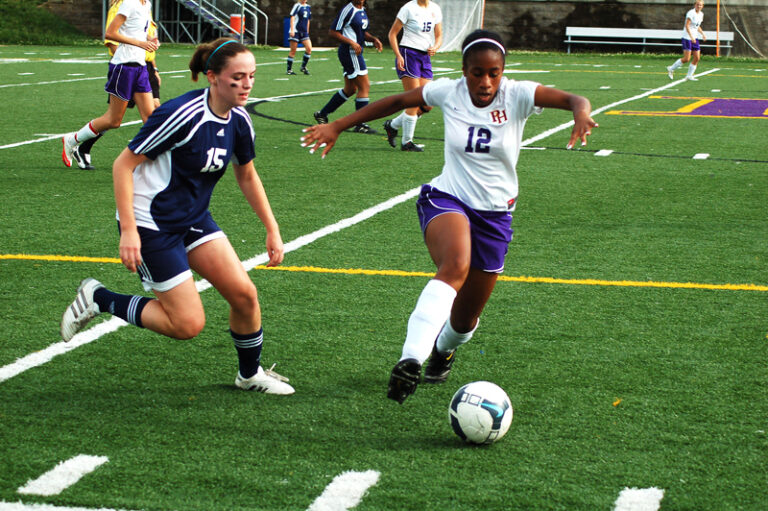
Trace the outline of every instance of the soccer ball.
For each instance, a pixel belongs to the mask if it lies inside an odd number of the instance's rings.
[[[449,408],[449,419],[454,432],[461,438],[467,442],[477,444],[491,444],[502,438],[509,428],[513,417],[513,409],[509,398],[503,389],[493,383],[485,381],[477,381],[462,386],[452,397]]]

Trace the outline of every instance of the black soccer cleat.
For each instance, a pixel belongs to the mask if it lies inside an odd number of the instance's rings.
[[[389,145],[394,148],[396,147],[396,139],[398,135],[398,130],[391,126],[391,120],[386,120],[383,126],[386,132]]]
[[[80,169],[89,170],[94,170],[95,167],[91,164],[90,159],[90,154],[86,153],[81,153],[78,145],[72,150],[72,158]]]
[[[435,345],[433,348],[431,356],[426,366],[424,374],[424,381],[427,383],[444,383],[450,373],[455,357],[455,349],[444,355],[440,353]]]
[[[363,123],[356,125],[353,130],[353,131],[357,133],[372,134],[377,134],[377,131],[372,128],[368,125],[364,123]]]
[[[309,71],[304,67],[303,66],[300,70],[303,74],[308,75],[310,75]]]
[[[322,115],[321,111],[317,111],[313,114],[315,121],[319,124],[327,124],[328,122],[328,117],[324,115]]]
[[[288,75],[296,75],[295,71],[289,70],[285,73]]]
[[[423,146],[419,144],[415,144],[411,141],[401,145],[401,151],[412,152],[423,152],[424,150]]]
[[[402,360],[396,364],[392,370],[389,382],[387,396],[388,398],[396,401],[401,404],[412,394],[415,392],[417,386],[421,379],[421,366],[416,359],[409,358]]]

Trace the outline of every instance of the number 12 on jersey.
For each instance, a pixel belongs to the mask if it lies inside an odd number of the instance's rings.
[[[468,129],[468,136],[467,145],[465,148],[465,152],[472,153],[472,152],[481,153],[489,153],[490,149],[489,144],[491,140],[491,132],[486,128],[478,128],[477,131],[475,126],[470,126]]]

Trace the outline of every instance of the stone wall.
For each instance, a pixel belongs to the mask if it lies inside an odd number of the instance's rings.
[[[100,39],[103,35],[102,22],[102,2],[99,0],[49,0],[40,6],[47,9],[66,21],[74,27],[89,36]]]
[[[643,2],[632,2],[615,0],[553,1],[528,1],[486,0],[485,15],[485,28],[500,33],[511,49],[564,50],[565,26],[572,26],[673,29],[682,29],[685,12],[693,5],[693,0],[650,0]],[[737,32],[736,27],[764,55],[768,55],[768,0],[729,0],[727,9],[721,8],[720,30]],[[100,39],[102,33],[101,0],[49,0],[44,6],[87,34]],[[337,13],[350,0],[310,0],[313,16],[311,27],[311,36],[314,46],[337,46],[328,34],[328,29]],[[406,0],[368,0],[368,8],[371,25],[370,31],[388,45],[387,34],[397,12]],[[283,45],[283,22],[295,0],[259,0],[258,6],[269,15],[268,44]],[[714,1],[705,2],[704,30],[715,30],[716,15]],[[758,56],[737,33],[732,55]],[[617,52],[620,46],[578,46],[575,51],[598,50]],[[654,51],[675,52],[673,47],[660,47]],[[164,5],[173,5],[172,0],[153,0]],[[174,10],[165,7],[163,19]]]

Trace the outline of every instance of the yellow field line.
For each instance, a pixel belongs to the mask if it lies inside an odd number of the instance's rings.
[[[504,282],[540,283],[551,284],[632,287],[715,290],[756,291],[768,292],[768,286],[751,284],[712,284],[685,282],[667,282],[622,280],[616,281],[597,279],[569,279],[545,277],[515,276],[500,275],[498,280]],[[395,270],[374,270],[357,268],[329,268],[310,266],[285,266],[275,267],[257,266],[253,269],[260,270],[334,274],[380,276],[417,277],[433,277],[435,273]],[[0,260],[25,260],[75,262],[108,263],[121,263],[120,259],[114,258],[53,255],[7,254],[0,254]]]

